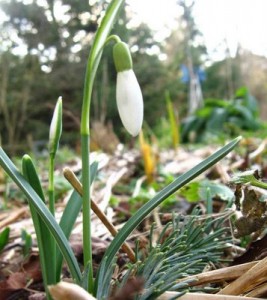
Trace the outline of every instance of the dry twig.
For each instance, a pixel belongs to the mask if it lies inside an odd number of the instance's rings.
[[[101,211],[96,203],[91,199],[91,207],[94,212],[98,217],[113,236],[114,236],[118,233],[116,229],[112,223],[110,223],[105,214]],[[82,186],[80,182],[73,172],[68,168],[64,168],[64,174],[65,178],[69,181],[76,191],[82,196],[83,191],[82,190]],[[133,251],[127,243],[124,243],[122,246],[123,251],[128,255],[129,259],[133,262],[135,262],[135,255]]]
[[[0,229],[1,229],[7,226],[12,223],[18,219],[28,211],[28,207],[23,207],[19,209],[10,214],[9,216],[2,221],[0,223]]]
[[[216,294],[188,293],[179,298],[179,300],[245,300],[243,299],[250,300],[258,300],[258,298],[247,297],[241,296],[221,295]],[[172,299],[175,295],[179,294],[176,292],[165,292],[165,293],[156,299],[161,300],[165,300]]]
[[[195,279],[197,280],[192,282],[188,285],[193,286],[202,285],[202,284],[219,282],[226,281],[230,281],[234,280],[239,277],[255,265],[257,264],[257,260],[256,262],[251,262],[242,264],[235,266],[228,267],[206,272],[199,274],[190,276],[185,278],[181,280],[178,282],[187,281],[191,279]]]
[[[266,281],[267,269],[267,257],[261,260],[241,276],[221,290],[220,290],[218,294],[229,295],[240,295],[244,294],[265,281]]]

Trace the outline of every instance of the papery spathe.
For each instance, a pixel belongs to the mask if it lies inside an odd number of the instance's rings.
[[[136,78],[135,74],[132,69],[131,69],[120,72],[117,73],[117,82],[116,93],[117,105],[120,117],[124,126],[129,133],[133,136],[137,136],[141,130],[143,119],[143,99],[141,90],[138,82]]]

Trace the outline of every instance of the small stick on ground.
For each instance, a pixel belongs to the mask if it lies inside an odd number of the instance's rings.
[[[115,237],[116,236],[118,232],[112,223],[110,223],[106,216],[100,209],[96,203],[91,199],[91,207],[94,212],[113,236]],[[82,185],[78,179],[75,175],[69,168],[65,168],[63,172],[65,177],[79,194],[82,196],[83,192],[82,187]],[[128,255],[129,259],[133,262],[135,262],[135,255],[133,251],[127,243],[124,243],[122,246],[123,251]]]
[[[256,265],[258,261],[254,262],[252,262],[241,264],[240,265],[227,267],[216,270],[209,271],[195,275],[189,276],[178,281],[179,282],[187,281],[191,279],[196,279],[196,281],[191,282],[190,281],[189,286],[196,286],[208,283],[213,283],[225,281],[230,281],[234,280],[242,275],[255,265]]]
[[[259,300],[258,298],[246,297],[242,296],[222,295],[214,294],[194,293],[186,293],[186,294],[179,298],[179,300]],[[166,300],[173,299],[174,296],[179,294],[176,292],[165,292],[165,293],[157,298],[159,300]]]
[[[18,219],[28,211],[28,207],[24,207],[22,208],[21,208],[15,211],[9,215],[10,216],[4,219],[4,220],[0,222],[0,229],[1,229],[7,226],[12,223]]]

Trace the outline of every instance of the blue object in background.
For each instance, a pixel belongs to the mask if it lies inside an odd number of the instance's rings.
[[[197,74],[198,77],[200,82],[202,82],[206,80],[206,74],[204,70],[199,67],[197,69],[196,67],[195,74]]]
[[[189,71],[186,65],[182,64],[180,67],[181,73],[181,82],[184,83],[188,83],[190,79],[189,72]]]
[[[188,68],[185,64],[183,64],[180,66],[181,74],[181,79],[180,79],[182,83],[188,83],[190,80],[190,76]],[[195,67],[197,68],[194,68],[194,73],[198,78],[200,82],[202,82],[206,80],[206,74],[204,70],[199,67]]]

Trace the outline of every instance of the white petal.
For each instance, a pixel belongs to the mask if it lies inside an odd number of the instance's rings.
[[[117,77],[117,81],[116,96],[118,109],[121,120],[124,126],[129,133],[134,136],[137,136],[141,129],[143,120],[143,99],[141,90],[133,70],[125,70],[127,71],[118,72]]]
[[[50,292],[53,298],[53,299],[58,300],[74,300],[72,299],[79,300],[96,300],[96,299],[79,286],[75,284],[61,281],[55,285],[52,285],[48,286]]]

